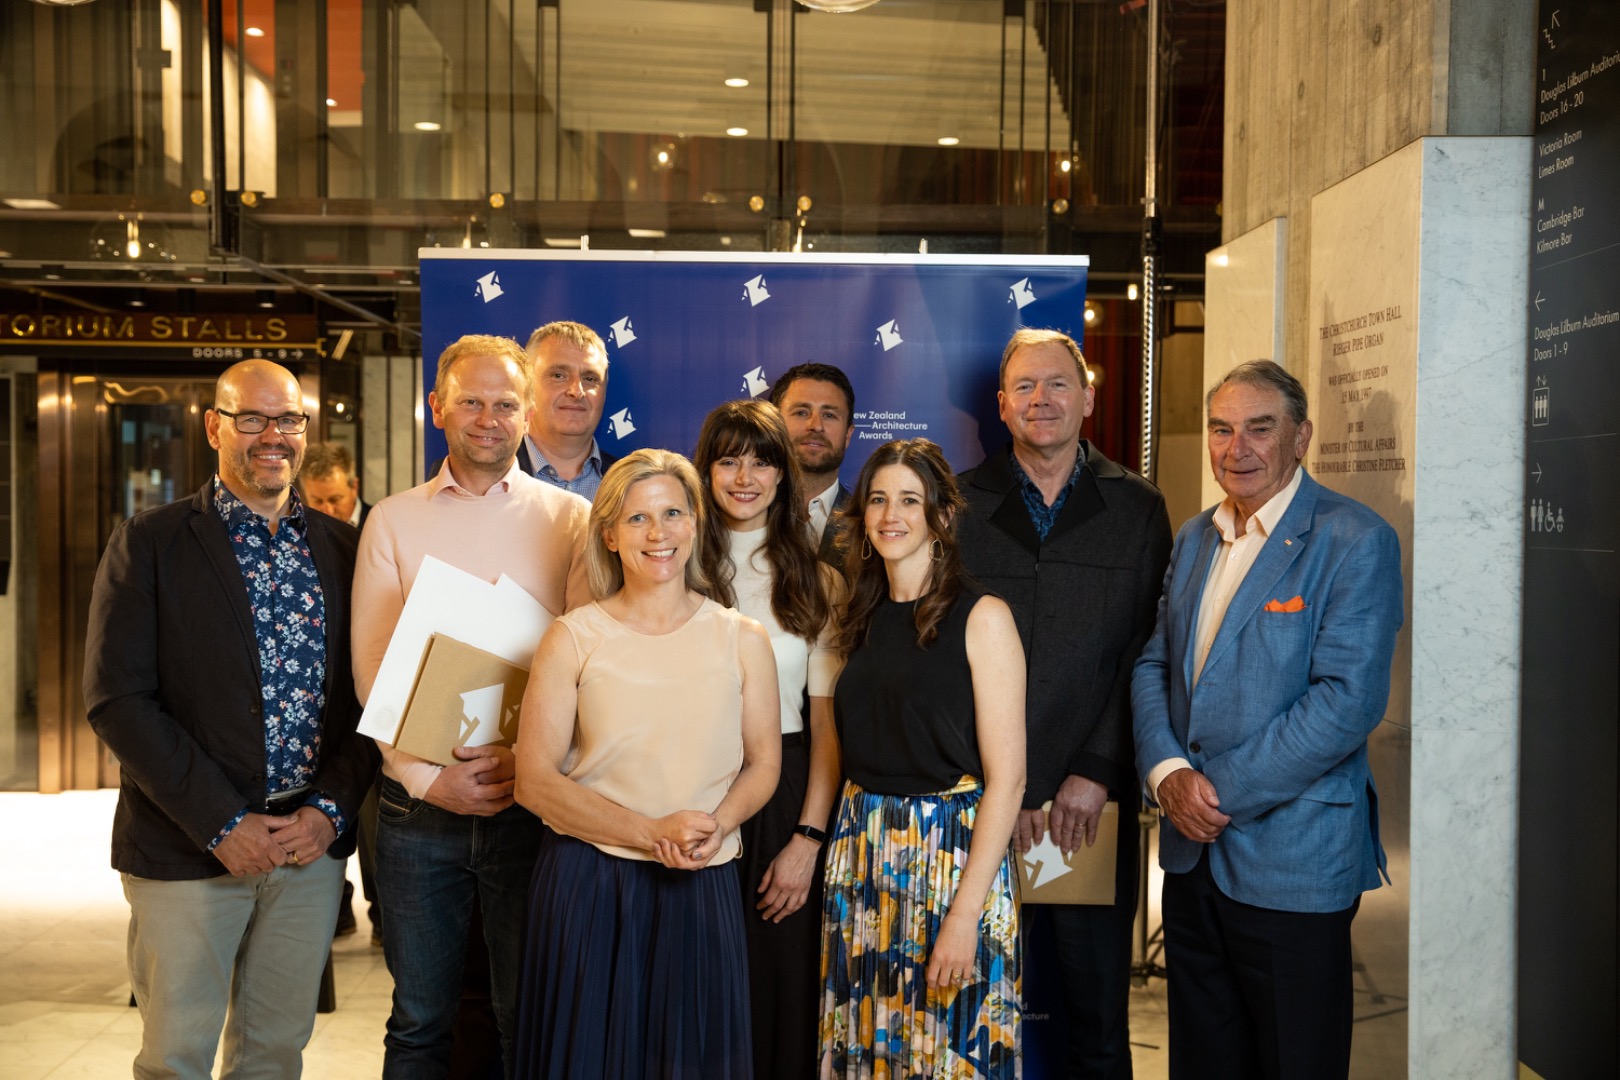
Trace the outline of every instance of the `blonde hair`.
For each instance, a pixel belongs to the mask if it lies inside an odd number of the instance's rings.
[[[607,547],[604,534],[617,523],[634,485],[641,481],[661,476],[672,477],[683,489],[694,528],[692,546],[684,571],[686,588],[708,596],[710,584],[698,556],[698,544],[703,532],[706,510],[702,485],[696,470],[686,458],[670,451],[644,447],[615,462],[604,476],[592,503],[586,549],[587,574],[593,597],[600,601],[618,592],[625,584],[620,556]]]
[[[1009,340],[1003,351],[998,372],[998,389],[1005,390],[1005,379],[1007,368],[1015,353],[1021,349],[1052,343],[1060,344],[1069,351],[1076,363],[1083,387],[1092,386],[1091,373],[1081,350],[1072,337],[1060,331],[1048,329],[1022,328],[1015,332]]]
[[[434,390],[435,395],[442,401],[446,395],[446,381],[453,367],[462,360],[477,356],[493,356],[510,361],[518,371],[521,382],[520,396],[525,403],[532,399],[533,379],[530,358],[514,339],[493,335],[473,334],[463,336],[445,348],[438,359]]]

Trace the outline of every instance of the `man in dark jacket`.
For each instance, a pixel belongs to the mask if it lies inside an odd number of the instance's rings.
[[[1013,444],[961,476],[968,507],[958,527],[964,565],[982,584],[1009,602],[1019,626],[1028,662],[1026,721],[1028,765],[1025,799],[1014,840],[1025,852],[1049,830],[1065,853],[1094,842],[1105,819],[1118,829],[1115,902],[1110,906],[1053,905],[1050,910],[1065,996],[1069,1046],[1067,1076],[1117,1080],[1131,1076],[1128,1022],[1130,943],[1138,880],[1138,793],[1130,711],[1130,685],[1133,666],[1150,634],[1172,539],[1164,499],[1155,486],[1106,458],[1079,435],[1082,421],[1093,412],[1094,394],[1083,356],[1073,339],[1054,331],[1024,329],[1011,338],[1001,360],[998,401]],[[1104,819],[1104,805],[1116,800],[1118,815]],[[1041,810],[1050,801],[1050,820]]]
[[[321,972],[330,946],[345,858],[354,846],[352,825],[377,763],[374,745],[353,735],[358,716],[349,665],[349,593],[358,534],[348,525],[306,510],[291,488],[303,456],[307,423],[298,382],[286,368],[258,359],[233,366],[220,379],[204,424],[219,470],[196,495],[140,514],[115,530],[100,565],[91,602],[84,685],[89,722],[121,762],[121,790],[113,826],[112,857],[131,907],[128,970],[144,1027],[135,1076],[209,1077],[223,1027],[226,1073],[296,1076],[312,1029]]]

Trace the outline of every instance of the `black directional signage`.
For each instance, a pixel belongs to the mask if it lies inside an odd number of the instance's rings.
[[[1620,1075],[1620,983],[1617,979],[1617,867],[1620,857],[1620,530],[1620,4],[1612,0],[1544,0],[1538,12],[1531,220],[1531,334],[1526,407],[1525,549],[1520,813],[1519,986],[1519,1057],[1525,1066],[1545,1079]]]

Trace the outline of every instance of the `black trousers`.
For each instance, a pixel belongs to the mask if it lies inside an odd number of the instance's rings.
[[[803,805],[809,771],[809,752],[803,732],[784,736],[781,772],[777,789],[763,808],[742,827],[743,852],[738,861],[749,969],[755,1080],[813,1080],[817,1070],[820,1005],[820,950],[822,871],[819,863],[809,898],[804,906],[778,923],[764,921],[756,907],[761,897],[757,890],[766,869],[794,834]]]
[[[1360,899],[1342,911],[1326,913],[1287,912],[1248,905],[1224,896],[1212,878],[1207,850],[1190,873],[1165,875],[1162,900],[1168,982],[1171,1080],[1331,1080],[1348,1076],[1352,1025],[1352,984],[1350,930]]]
[[[1063,989],[1067,1044],[1063,1076],[1069,1080],[1129,1080],[1133,1077],[1128,1025],[1132,935],[1138,890],[1140,833],[1135,804],[1120,804],[1115,899],[1113,906],[1065,905],[1025,905],[1021,915],[1026,921],[1049,919]]]

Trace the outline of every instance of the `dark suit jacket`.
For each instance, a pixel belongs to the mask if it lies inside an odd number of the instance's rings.
[[[237,812],[264,799],[267,763],[258,652],[248,597],[225,525],[212,508],[212,480],[198,494],[137,515],[116,528],[101,561],[93,590],[85,654],[84,691],[90,724],[119,759],[123,775],[112,835],[112,866],[138,876],[163,880],[198,879],[227,872],[206,846]],[[313,785],[336,800],[350,826],[328,851],[339,859],[353,851],[359,807],[377,767],[373,741],[353,734],[360,713],[351,677],[349,603],[358,534],[351,526],[320,513],[308,513],[309,543],[321,582],[325,611],[326,681],[320,757]]]
[[[822,533],[818,547],[818,559],[843,571],[844,552],[840,520],[836,515],[843,509],[852,493],[840,482],[831,513]]]
[[[1044,545],[1038,539],[1013,473],[1010,446],[960,476],[967,507],[957,528],[965,568],[983,585],[1010,604],[1023,641],[1028,668],[1026,709],[1027,781],[1024,806],[1034,810],[1052,798],[1070,773],[1101,783],[1128,801],[1137,796],[1129,698],[1132,667],[1152,632],[1157,601],[1172,542],[1165,503],[1159,489],[1082,442],[1086,462]]]

